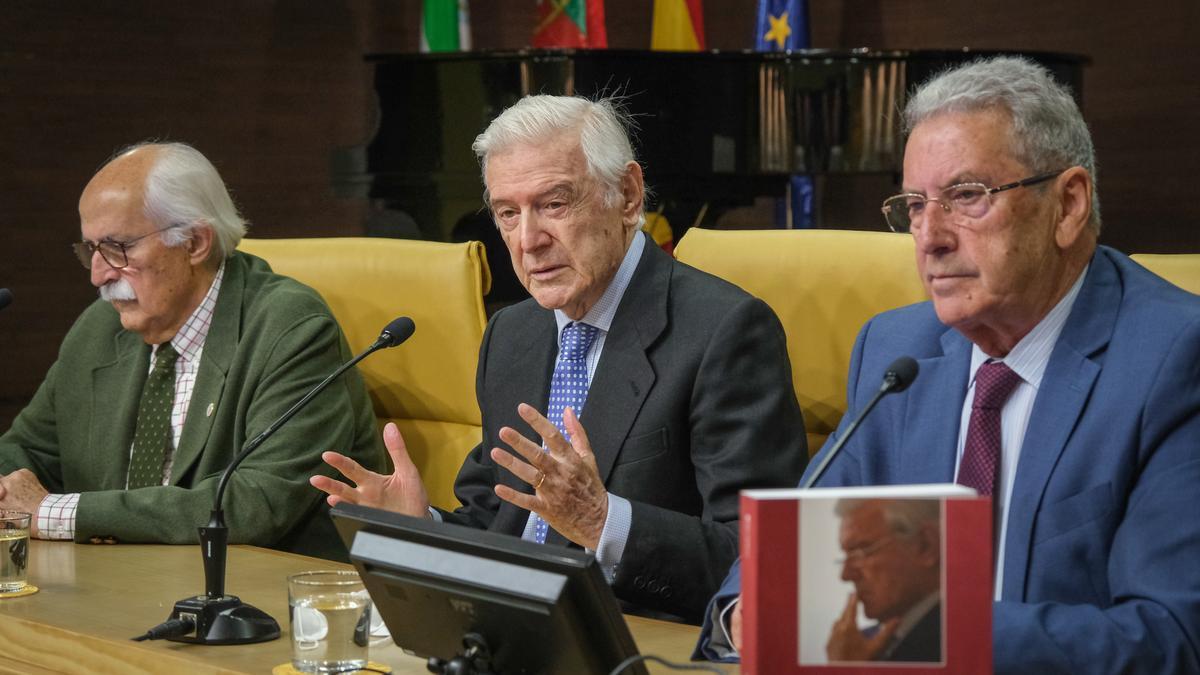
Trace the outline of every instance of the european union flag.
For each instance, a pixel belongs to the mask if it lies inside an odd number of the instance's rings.
[[[759,51],[778,51],[810,48],[807,0],[759,0],[755,48]]]

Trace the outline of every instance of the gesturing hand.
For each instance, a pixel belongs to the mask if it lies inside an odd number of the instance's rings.
[[[857,613],[858,601],[856,593],[851,593],[844,611],[834,623],[826,647],[827,655],[830,661],[871,661],[876,659],[885,649],[899,625],[898,618],[886,621],[875,635],[868,638],[857,627]]]
[[[390,475],[384,475],[368,470],[352,459],[336,452],[329,451],[322,454],[322,459],[353,483],[354,487],[335,479],[321,475],[310,476],[310,484],[328,494],[327,501],[331,507],[343,501],[355,504],[398,512],[415,517],[428,517],[429,500],[418,470],[409,457],[403,438],[394,423],[387,423],[383,433],[385,445],[394,465],[394,472]]]
[[[490,455],[494,461],[534,488],[532,495],[519,492],[504,485],[496,485],[495,492],[500,498],[521,508],[536,512],[553,528],[575,543],[593,550],[597,549],[608,513],[608,494],[599,476],[598,469],[585,432],[572,408],[564,410],[564,424],[571,437],[569,443],[551,422],[531,406],[523,403],[518,406],[518,414],[542,437],[546,451],[508,426],[499,431],[500,438],[517,452],[526,462],[499,448],[493,448]]]

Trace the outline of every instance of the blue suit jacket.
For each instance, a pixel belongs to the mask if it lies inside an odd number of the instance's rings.
[[[993,605],[995,672],[1200,673],[1200,297],[1179,290],[1112,249],[1099,246],[1075,304],[1052,355],[1036,398],[1018,463],[1008,516],[1002,600]],[[847,377],[849,410],[822,455],[877,389],[888,363],[905,353],[918,359],[921,373],[909,391],[885,398],[829,467],[819,486],[953,482],[962,402],[966,394],[972,343],[938,321],[930,302],[879,314],[860,331]],[[740,570],[736,565],[715,600],[735,595],[740,587]],[[700,648],[706,645],[710,627],[705,625]]]

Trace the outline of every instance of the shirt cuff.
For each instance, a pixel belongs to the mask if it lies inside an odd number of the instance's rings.
[[[718,643],[716,639],[713,640],[713,646],[723,648],[722,658],[739,658],[740,656],[736,647],[734,647],[730,632],[731,615],[733,608],[737,606],[740,601],[740,595],[732,601],[728,603],[725,608],[721,609],[716,624],[719,628],[723,643]]]
[[[627,543],[630,530],[632,511],[631,503],[627,499],[608,493],[608,511],[597,549],[594,553],[608,582],[611,584],[615,576],[617,567],[620,561]]]
[[[443,518],[441,513],[438,510],[431,506],[427,507],[431,519],[437,522],[443,522]]]
[[[718,595],[709,605],[704,627],[692,656],[693,660],[704,660],[731,663],[740,661],[740,657],[730,638],[729,622],[731,618],[730,612],[740,600],[740,596]]]
[[[36,524],[40,539],[57,540],[74,540],[76,524],[76,517],[80,496],[79,492],[70,494],[49,494],[42,500],[37,511]]]

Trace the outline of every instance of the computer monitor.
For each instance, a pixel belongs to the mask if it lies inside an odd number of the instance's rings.
[[[464,653],[464,641],[486,643],[492,672],[507,675],[511,673],[607,673],[638,651],[617,603],[594,557],[581,551],[531,543],[510,536],[341,503],[330,512],[372,599],[398,647],[419,656],[449,661]],[[638,662],[622,672],[646,675],[644,665]]]

